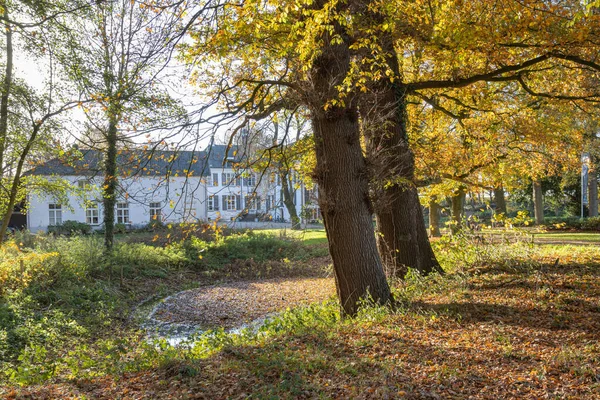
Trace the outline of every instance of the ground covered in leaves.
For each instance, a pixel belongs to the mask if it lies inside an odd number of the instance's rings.
[[[335,294],[335,286],[332,278],[300,278],[286,279],[279,278],[257,281],[236,281],[188,290],[169,297],[157,307],[153,317],[162,322],[192,324],[204,328],[235,328],[272,313],[283,311],[290,307],[295,307],[325,300]]]
[[[250,332],[235,336],[221,332],[199,338],[196,347],[181,349],[164,348],[156,351],[154,361],[135,370],[84,379],[73,379],[6,391],[7,398],[75,398],[130,399],[203,398],[209,399],[270,398],[313,398],[500,399],[600,399],[600,249],[587,246],[534,246],[523,243],[489,246],[457,242],[436,244],[438,256],[449,271],[448,275],[423,278],[414,276],[396,285],[395,295],[401,305],[394,311],[368,306],[356,319],[339,321],[336,303],[329,302],[293,310],[271,320],[257,333]]]

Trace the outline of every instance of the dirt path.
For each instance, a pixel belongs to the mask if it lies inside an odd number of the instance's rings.
[[[167,323],[190,324],[198,326],[204,329],[217,327],[230,328],[236,327],[252,321],[271,313],[282,311],[289,307],[293,307],[326,300],[336,292],[333,278],[306,278],[284,279],[279,278],[259,281],[240,281],[193,289],[181,292],[168,298],[158,306],[153,316],[156,320]]]

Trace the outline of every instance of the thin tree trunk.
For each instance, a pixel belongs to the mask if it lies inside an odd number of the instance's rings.
[[[113,115],[109,115],[109,123],[107,135],[107,147],[105,160],[105,170],[103,196],[104,216],[104,227],[105,231],[104,240],[105,250],[108,252],[112,250],[114,243],[114,225],[116,198],[117,180],[117,122]]]
[[[506,215],[508,213],[507,212],[504,189],[503,189],[502,185],[499,186],[494,188],[494,197],[496,205],[496,213],[502,213]]]
[[[355,315],[362,299],[368,297],[376,303],[384,305],[392,304],[393,300],[377,249],[371,214],[372,213],[369,196],[367,167],[361,149],[358,113],[353,104],[352,93],[344,98],[344,104],[331,105],[330,100],[340,97],[336,89],[346,76],[350,63],[350,51],[346,42],[333,44],[331,35],[326,31],[322,37],[323,43],[310,71],[310,80],[312,84],[311,120],[315,139],[316,161],[315,177],[319,187],[319,204],[322,212],[335,274],[337,290],[343,313],[350,316]],[[334,34],[342,38],[347,37],[339,23],[333,23]],[[347,8],[346,4],[338,2],[337,8]]]
[[[432,196],[429,203],[429,216],[430,236],[435,237],[441,237],[440,226],[440,207],[437,201],[437,196]]]
[[[301,222],[296,210],[296,207],[293,200],[292,193],[291,188],[290,190],[289,172],[286,171],[281,173],[281,182],[282,186],[283,200],[284,204],[290,215],[291,222],[292,226],[292,230],[297,230],[301,229]]]
[[[533,180],[533,197],[534,209],[535,223],[539,225],[544,224],[544,215],[543,200],[542,187],[540,182]]]
[[[590,169],[588,177],[589,203],[589,208],[588,217],[594,217],[598,216],[598,185],[597,174],[595,169]]]
[[[41,125],[35,125],[31,135],[26,145],[20,154],[16,169],[15,168],[13,179],[10,190],[7,205],[7,209],[2,219],[2,224],[0,227],[0,242],[4,242],[6,234],[17,198],[21,183],[21,178],[25,161],[37,137]]]
[[[9,18],[8,8],[6,2],[7,1],[0,1],[0,5],[4,8],[3,16],[5,20],[3,23],[5,33],[6,45],[6,56],[5,73],[0,100],[0,177],[4,175],[4,154],[6,150],[6,144],[8,128],[8,106],[12,84],[13,56],[12,33],[12,28],[8,22]],[[6,211],[12,213],[12,209]]]

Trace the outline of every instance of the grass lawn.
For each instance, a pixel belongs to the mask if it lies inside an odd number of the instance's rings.
[[[290,230],[292,229],[266,229],[258,231],[268,234],[271,234],[275,236],[284,236],[291,237],[299,239],[306,245],[327,245],[327,239],[326,234],[324,229]]]
[[[600,233],[580,232],[570,232],[566,233],[558,232],[546,232],[542,233],[536,233],[534,238],[546,239],[554,241],[572,241],[591,242],[595,242],[600,243]]]

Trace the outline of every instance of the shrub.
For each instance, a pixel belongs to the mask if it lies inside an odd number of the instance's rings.
[[[60,225],[48,226],[48,233],[52,233],[62,235],[87,234],[91,233],[92,229],[90,225],[76,221],[71,220],[67,220]]]
[[[144,228],[144,230],[151,232],[159,231],[167,229],[166,228],[166,226],[162,221],[158,220],[151,220]]]
[[[591,218],[587,218],[582,221],[581,222],[581,227],[582,229],[591,230],[600,230],[600,217],[589,217]]]
[[[114,233],[117,234],[122,234],[127,233],[128,230],[126,225],[122,223],[116,223],[114,227]]]

